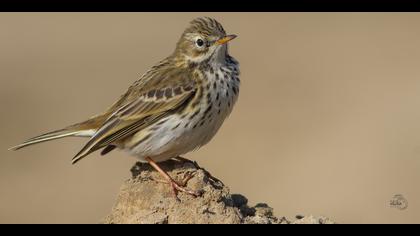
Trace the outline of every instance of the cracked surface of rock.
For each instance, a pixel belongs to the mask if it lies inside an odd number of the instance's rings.
[[[292,222],[283,217],[276,217],[272,208],[266,204],[260,203],[254,206],[248,206],[248,199],[240,194],[230,194],[228,187],[194,162],[172,160],[158,164],[176,180],[181,182],[186,175],[193,174],[193,176],[188,182],[186,187],[191,190],[199,191],[203,194],[199,197],[194,197],[181,192],[178,195],[180,202],[175,199],[168,184],[161,182],[162,178],[150,165],[138,162],[131,169],[132,177],[124,183],[120,190],[117,200],[110,214],[106,216],[102,223],[115,224],[228,224],[288,224],[292,223],[301,224],[317,224],[334,223],[327,218],[323,217],[318,218],[313,216],[300,217]]]

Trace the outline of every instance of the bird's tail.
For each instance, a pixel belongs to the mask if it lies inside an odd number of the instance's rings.
[[[17,150],[31,145],[36,144],[43,142],[71,136],[84,137],[91,137],[103,121],[103,117],[94,117],[86,121],[73,125],[66,127],[67,128],[57,130],[40,135],[29,139],[20,144],[13,147],[9,148],[9,150]]]

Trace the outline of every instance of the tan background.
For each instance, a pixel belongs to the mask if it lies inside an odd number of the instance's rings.
[[[102,159],[97,152],[74,167],[69,162],[86,140],[71,138],[35,146],[16,152],[6,151],[10,147],[29,137],[79,121],[106,108],[141,74],[152,65],[173,51],[175,43],[188,22],[195,17],[205,15],[217,18],[228,32],[240,36],[231,43],[230,52],[241,62],[242,86],[239,101],[231,116],[211,143],[197,152],[185,156],[195,160],[219,177],[235,192],[246,194],[252,203],[265,202],[274,207],[277,214],[291,217],[297,214],[325,215],[343,223],[420,223],[420,14],[412,13],[210,13],[204,14],[182,13],[0,13],[0,105],[1,109],[0,176],[0,223],[96,223],[111,209],[120,185],[129,175],[129,169],[136,160],[117,150]],[[409,203],[408,209],[402,211],[389,207],[393,194],[403,194]]]

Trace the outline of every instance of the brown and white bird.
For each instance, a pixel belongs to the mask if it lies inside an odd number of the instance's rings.
[[[37,143],[70,136],[89,137],[89,141],[72,160],[74,164],[92,152],[102,149],[102,156],[116,148],[127,151],[143,162],[149,162],[156,170],[160,172],[171,185],[175,194],[180,191],[195,195],[197,193],[188,190],[174,180],[158,166],[157,162],[165,161],[199,148],[209,142],[221,126],[225,119],[231,112],[238,97],[240,83],[238,62],[228,54],[228,42],[237,36],[227,35],[221,24],[212,18],[205,17],[194,19],[183,33],[177,44],[174,53],[151,68],[129,87],[127,92],[106,111],[87,120],[70,126],[29,139],[10,149],[15,150]]]

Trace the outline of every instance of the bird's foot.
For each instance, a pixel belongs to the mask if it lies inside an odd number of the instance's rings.
[[[159,180],[155,179],[153,180],[160,183],[169,184],[170,184],[173,196],[174,196],[177,201],[181,201],[180,200],[178,197],[178,193],[181,192],[188,194],[194,197],[198,197],[201,196],[201,192],[198,192],[190,190],[186,188],[187,185],[189,180],[194,177],[194,174],[192,173],[187,173],[183,180],[180,182],[176,181],[171,178],[172,179]]]
[[[202,194],[199,192],[193,191],[186,188],[185,187],[186,183],[179,183],[175,181],[171,181],[170,183],[172,190],[172,192],[176,200],[180,201],[179,197],[178,199],[178,194],[179,192],[183,192],[190,195],[194,197],[198,197]]]
[[[194,176],[194,174],[190,172],[186,174],[185,173],[184,179],[180,183],[176,181],[171,177],[170,177],[168,173],[159,167],[156,162],[155,163],[152,159],[147,157],[146,159],[149,163],[153,167],[163,176],[165,180],[155,180],[155,181],[163,183],[169,183],[172,189],[173,195],[174,195],[176,200],[181,201],[178,197],[178,193],[181,192],[191,195],[194,197],[198,197],[202,194],[200,192],[196,192],[191,190],[189,190],[185,187],[190,179]]]

